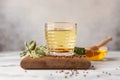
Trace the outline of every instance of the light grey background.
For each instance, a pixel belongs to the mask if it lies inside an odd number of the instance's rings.
[[[38,44],[42,44],[45,45],[44,26],[45,22],[64,21],[72,21],[77,22],[78,26],[77,37],[77,46],[86,47],[96,43],[108,36],[112,36],[114,40],[107,45],[108,46],[110,50],[120,50],[120,0],[0,0],[0,51],[9,51],[20,50],[24,49],[24,44],[23,46],[24,41],[35,40],[37,40]]]

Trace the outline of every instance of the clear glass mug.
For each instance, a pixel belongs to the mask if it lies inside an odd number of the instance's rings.
[[[77,29],[77,24],[73,22],[48,22],[50,23],[46,23],[45,26],[45,33],[47,46],[49,54],[49,55],[62,56],[70,56],[74,54],[73,50],[76,44],[76,37],[77,31],[76,33]]]

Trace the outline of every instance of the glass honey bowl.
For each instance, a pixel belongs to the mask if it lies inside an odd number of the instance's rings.
[[[103,60],[106,55],[108,51],[107,47],[103,46],[104,47],[101,47],[97,50],[88,50],[86,51],[86,55],[89,60],[98,61],[99,60]]]

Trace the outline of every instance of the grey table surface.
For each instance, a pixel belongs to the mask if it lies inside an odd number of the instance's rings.
[[[77,70],[77,73],[73,72],[75,71],[67,70],[25,70],[20,67],[20,61],[23,59],[19,57],[19,53],[21,52],[1,52],[0,55],[0,80],[120,80],[120,52],[118,51],[109,51],[107,55],[103,61],[91,61],[92,65],[94,65],[95,69],[96,70],[91,69],[87,70]],[[72,73],[74,73],[75,74],[71,76]]]

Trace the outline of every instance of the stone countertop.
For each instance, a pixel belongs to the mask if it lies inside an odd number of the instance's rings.
[[[19,57],[19,53],[21,52],[0,52],[0,80],[120,80],[120,52],[118,51],[109,51],[107,55],[103,61],[91,61],[92,65],[94,65],[94,68],[92,68],[88,70],[76,70],[78,71],[74,70],[25,70],[20,67],[20,62],[22,58]]]

